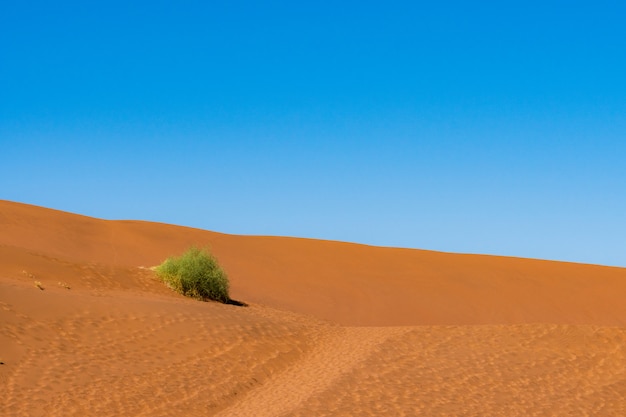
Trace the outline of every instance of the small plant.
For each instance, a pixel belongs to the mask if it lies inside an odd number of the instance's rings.
[[[192,247],[179,257],[171,257],[155,268],[156,275],[171,288],[184,295],[200,300],[213,300],[225,303],[230,302],[229,291],[229,282],[226,274],[220,267],[217,261],[207,249]]]
[[[41,282],[39,281],[35,281],[34,283],[36,287],[40,289],[40,290],[44,290],[44,288]]]
[[[58,285],[64,288],[69,290],[70,289],[72,288],[66,283],[64,282],[58,282]]]

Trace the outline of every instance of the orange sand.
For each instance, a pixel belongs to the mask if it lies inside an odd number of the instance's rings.
[[[235,236],[169,225],[136,221],[107,221],[0,200],[0,362],[0,416],[292,416],[413,415],[438,416],[626,415],[626,269],[536,260],[375,247],[337,242],[275,237]],[[148,268],[192,245],[209,246],[231,278],[231,297],[251,304],[247,308],[190,300],[168,290]]]

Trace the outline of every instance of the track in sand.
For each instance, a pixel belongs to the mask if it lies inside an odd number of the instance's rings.
[[[398,336],[408,331],[408,328],[397,328],[363,327],[357,328],[333,327],[318,338],[317,345],[311,353],[291,368],[250,392],[244,399],[217,415],[221,417],[249,416],[266,417],[278,417],[295,410],[310,398],[323,392],[333,386],[340,377],[354,370],[371,355],[375,347],[383,343],[392,337]]]

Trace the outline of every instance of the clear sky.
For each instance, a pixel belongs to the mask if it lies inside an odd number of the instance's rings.
[[[243,1],[110,1],[2,1],[0,11],[0,198],[110,219],[140,219],[185,225],[228,233],[296,236],[467,253],[483,253],[626,266],[626,1],[464,1],[253,2]]]

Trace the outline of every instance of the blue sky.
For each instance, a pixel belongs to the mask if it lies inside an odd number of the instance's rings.
[[[111,219],[141,219],[185,225],[229,233],[297,236],[468,253],[483,253],[626,266],[626,2],[563,2],[259,2],[35,2],[25,1],[0,4],[0,198]]]

